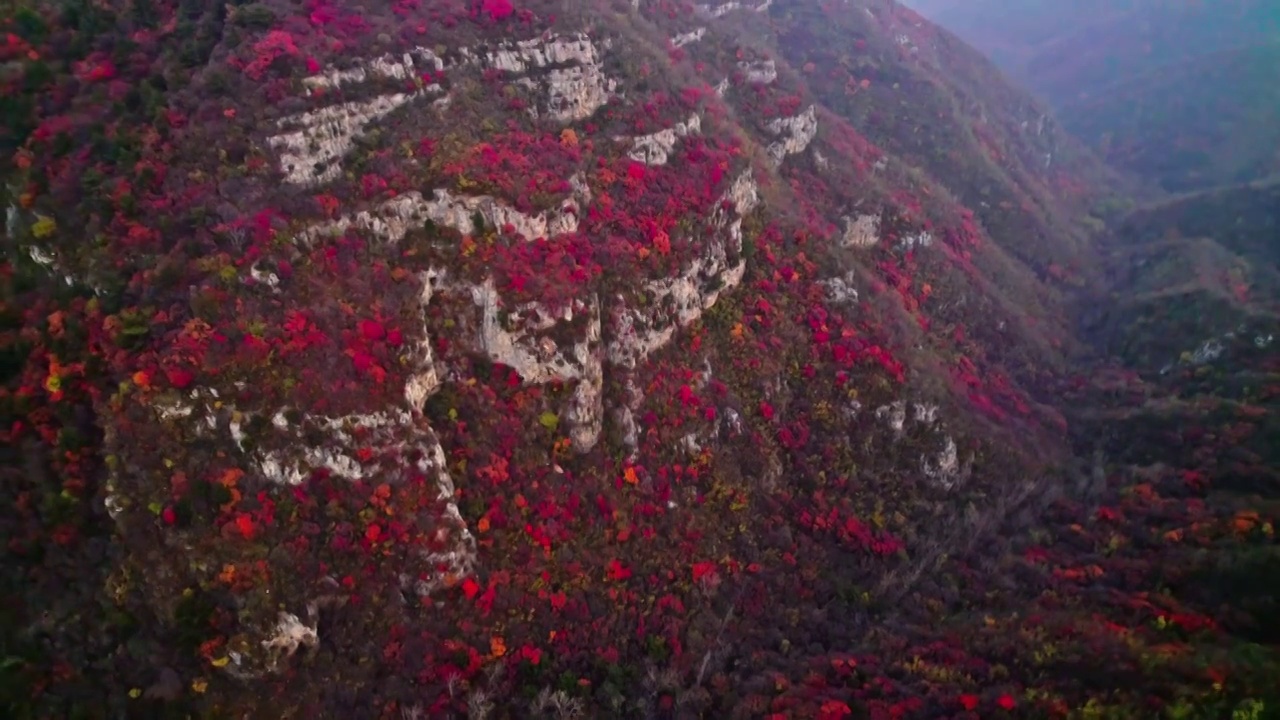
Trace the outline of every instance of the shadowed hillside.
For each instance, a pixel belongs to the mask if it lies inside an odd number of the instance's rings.
[[[1275,182],[1253,184],[1191,194],[1137,209],[1116,225],[1108,300],[1094,305],[1085,320],[1085,333],[1119,358],[1127,369],[1113,377],[1101,405],[1072,416],[1081,428],[1093,428],[1101,450],[1136,483],[1132,490],[1166,497],[1156,503],[1171,508],[1167,495],[1193,499],[1184,507],[1221,518],[1221,531],[1208,530],[1216,523],[1197,520],[1188,525],[1158,521],[1150,531],[1170,547],[1190,542],[1200,548],[1164,578],[1171,593],[1201,607],[1236,608],[1219,616],[1220,627],[1247,642],[1237,652],[1253,654],[1280,641],[1280,630],[1275,623],[1278,563],[1272,518],[1280,500],[1280,428],[1275,421],[1280,395],[1280,369],[1275,338],[1280,329],[1280,277],[1277,273],[1275,238],[1280,200]]]
[[[1276,232],[1280,225],[1280,185],[1272,181],[1192,194],[1136,209],[1118,223],[1111,289],[1112,303],[1095,311],[1103,345],[1143,372],[1165,375],[1180,367],[1217,360],[1231,349],[1244,354],[1224,358],[1220,366],[1250,376],[1259,371],[1251,351],[1268,349],[1280,310],[1280,274],[1277,270]]]

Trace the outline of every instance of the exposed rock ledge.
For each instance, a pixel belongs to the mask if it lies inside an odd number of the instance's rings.
[[[289,116],[278,121],[281,128],[294,126],[298,129],[268,138],[268,145],[281,153],[280,163],[287,183],[306,185],[325,183],[336,179],[341,173],[340,161],[354,146],[356,139],[363,135],[371,124],[416,99],[424,96],[437,95],[442,91],[439,85],[433,85],[420,92],[410,94],[402,93],[380,96],[366,102],[354,101],[326,107],[310,112]]]
[[[559,210],[548,216],[546,212],[533,215],[523,213],[490,196],[456,196],[446,189],[436,189],[431,200],[414,190],[385,202],[373,211],[363,211],[309,228],[301,233],[299,239],[309,243],[323,236],[336,236],[353,227],[390,242],[400,242],[409,230],[421,228],[427,220],[442,226],[453,228],[466,235],[476,232],[472,218],[478,214],[488,226],[500,229],[508,228],[517,235],[528,241],[576,232],[578,225],[578,203],[574,197],[565,200]]]
[[[775,165],[780,164],[786,156],[803,152],[816,136],[818,128],[815,105],[810,105],[802,114],[789,118],[782,118],[771,121],[767,127],[770,132],[781,137],[781,139],[769,145],[767,150]]]
[[[302,81],[309,96],[319,89],[329,89],[381,79],[410,80],[425,70],[441,72],[467,67],[479,67],[507,72],[516,85],[535,91],[540,99],[528,109],[532,115],[563,123],[586,119],[609,101],[616,89],[616,82],[604,74],[600,52],[592,38],[584,34],[507,43],[491,50],[460,48],[449,61],[427,48],[417,48],[398,57],[387,55],[367,60],[350,69],[329,68]],[[268,144],[281,152],[281,163],[287,183],[316,186],[333,180],[341,174],[341,161],[371,124],[412,101],[433,96],[442,108],[448,104],[441,85],[433,84],[417,92],[382,95],[368,101],[337,104],[283,118],[277,123],[280,128],[297,128],[268,138]]]
[[[674,47],[679,48],[702,39],[705,35],[706,31],[706,27],[700,27],[686,33],[677,34],[671,38],[671,42]]]
[[[762,60],[764,61],[739,62],[738,67],[744,73],[746,82],[753,84],[768,84],[774,82],[777,78],[776,62],[772,60]]]
[[[701,118],[694,113],[686,122],[677,123],[674,127],[665,129],[648,135],[631,138],[631,149],[627,155],[632,159],[650,165],[665,165],[678,140],[688,135],[695,134],[701,131]],[[617,138],[622,141],[627,138]]]
[[[861,214],[856,219],[846,216],[842,218],[845,226],[841,239],[842,246],[852,248],[870,248],[879,243],[880,216],[871,214]]]
[[[700,251],[677,276],[644,280],[630,293],[606,299],[592,295],[555,309],[536,302],[508,308],[491,277],[480,282],[451,280],[441,268],[422,273],[420,298],[425,326],[426,309],[440,294],[466,298],[475,310],[474,319],[460,318],[456,343],[513,368],[527,382],[576,381],[564,415],[573,447],[581,452],[593,448],[602,432],[605,360],[626,370],[671,341],[677,328],[698,319],[725,291],[741,283],[746,266],[741,256],[743,219],[759,202],[758,188],[750,169],[735,178],[708,219]],[[162,419],[179,420],[197,436],[232,442],[257,477],[283,487],[300,484],[317,469],[354,482],[376,471],[393,478],[411,472],[434,483],[439,508],[421,519],[435,536],[431,551],[422,550],[400,575],[405,588],[424,596],[475,572],[476,543],[454,500],[455,492],[441,444],[421,413],[425,402],[447,380],[432,356],[430,339],[425,331],[411,359],[401,407],[339,417],[310,416],[281,408],[249,413],[228,405],[213,388],[198,389],[154,409]],[[556,210],[535,214],[521,213],[493,196],[458,196],[445,189],[406,193],[379,206],[307,228],[295,238],[305,245],[356,227],[387,243],[397,243],[427,220],[466,234],[475,232],[473,216],[532,241],[578,231],[578,209],[591,198],[584,179],[575,175],[569,183],[573,190]],[[334,162],[319,172],[330,177],[346,146],[373,121],[410,101],[414,96],[398,95],[323,109],[303,119],[289,119],[310,128],[275,138],[287,176],[302,181],[295,172],[314,169],[317,157]],[[274,608],[246,620],[246,637],[227,671],[244,678],[275,671],[283,659],[319,641],[309,608]],[[594,61],[594,47],[587,42],[519,46],[486,56],[507,73],[551,63]],[[679,138],[702,129],[697,115],[675,127],[631,140],[633,152],[651,163],[667,162]],[[416,56],[435,64],[434,56],[419,54],[397,64],[385,59],[366,66],[362,74],[337,70],[324,76],[333,84],[358,81],[380,74],[393,77]],[[108,506],[117,516],[127,500],[107,489]],[[266,428],[251,444],[245,441],[249,422]],[[329,146],[316,140],[327,131]]]
[[[741,219],[755,207],[759,200],[757,184],[748,170],[738,177],[722,198],[711,218],[712,236],[706,243],[704,251],[680,276],[647,282],[642,288],[648,302],[643,307],[627,307],[622,297],[615,311],[614,332],[606,349],[609,360],[620,366],[630,368],[669,342],[677,327],[693,322],[716,302],[721,292],[737,286],[743,278],[745,264],[740,258],[742,243]],[[726,201],[731,205],[733,217],[723,206]]]

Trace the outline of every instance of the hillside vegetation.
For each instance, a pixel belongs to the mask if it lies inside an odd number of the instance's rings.
[[[18,6],[0,29],[6,221],[0,295],[4,482],[0,695],[10,718],[961,717],[1263,718],[1280,710],[1275,692],[1274,489],[1270,468],[1272,345],[1255,343],[1251,374],[1214,374],[1167,334],[1271,333],[1271,270],[1237,257],[1266,243],[1250,229],[1225,239],[1196,224],[1204,213],[1266,216],[1265,199],[1235,193],[1134,210],[1108,233],[1131,188],[973,50],[891,0],[687,3],[670,0],[406,0],[357,8],[322,0],[219,3],[67,0]],[[1191,319],[1159,316],[1140,296],[1100,303],[1135,262],[1174,276],[1204,309]],[[1161,260],[1159,242],[1182,242],[1206,264]],[[1203,382],[1248,383],[1236,398],[1196,390]]]

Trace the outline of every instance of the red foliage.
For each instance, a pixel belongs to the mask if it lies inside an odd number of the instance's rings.
[[[366,320],[359,321],[358,326],[361,336],[368,341],[380,341],[386,336],[386,328],[380,323],[374,320]]]
[[[771,420],[774,416],[774,408],[767,402],[761,401],[759,405],[759,411],[762,417],[767,420]]]
[[[613,559],[607,564],[606,573],[608,579],[615,581],[621,581],[630,578],[632,574],[632,570],[626,566],[618,559]]]
[[[238,513],[234,520],[234,526],[236,531],[245,539],[252,539],[256,532],[256,527],[251,516],[245,513]]]
[[[696,582],[715,573],[716,571],[716,564],[713,562],[699,562],[692,565],[692,579]]]
[[[462,582],[461,587],[465,597],[469,600],[474,600],[477,595],[478,595],[480,588],[479,584],[472,578],[467,578]]]
[[[272,30],[252,47],[256,54],[253,60],[244,66],[244,73],[252,79],[260,80],[268,68],[279,58],[289,56],[298,56],[300,51],[295,42],[294,38],[290,33],[279,30]]]
[[[482,0],[480,8],[481,12],[488,14],[491,20],[497,21],[505,19],[513,14],[514,8],[510,0]]]
[[[189,370],[178,368],[170,368],[165,370],[166,377],[169,383],[175,388],[180,389],[184,389],[191,385],[194,380],[194,374]]]
[[[103,57],[99,57],[95,60],[90,59],[78,64],[76,68],[77,76],[83,81],[92,83],[110,80],[117,76],[117,68],[111,60]]]
[[[852,711],[847,703],[834,700],[830,700],[823,703],[818,712],[817,717],[820,720],[839,720],[852,716]]]

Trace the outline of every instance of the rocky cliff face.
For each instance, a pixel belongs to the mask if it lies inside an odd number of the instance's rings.
[[[1065,418],[1055,407],[1077,344],[1068,296],[1099,273],[1087,210],[1111,180],[1034,102],[1006,85],[981,58],[889,0],[696,4],[673,2],[403,2],[366,8],[274,1],[209,9],[190,4],[122,14],[86,5],[30,39],[11,36],[12,58],[30,75],[37,41],[61,50],[77,74],[46,80],[15,163],[10,228],[22,267],[64,281],[73,297],[32,304],[43,333],[17,377],[44,442],[62,442],[64,406],[92,407],[102,439],[84,447],[77,495],[106,509],[113,544],[106,581],[113,603],[147,621],[193,688],[189,701],[239,711],[422,716],[527,712],[846,713],[852,694],[805,680],[804,666],[847,679],[873,611],[899,606],[880,643],[911,645],[944,605],[1006,517],[1035,505],[1050,480],[1075,471]],[[954,704],[953,691],[902,692],[871,701],[880,712],[925,712]]]

